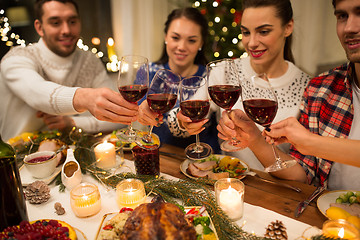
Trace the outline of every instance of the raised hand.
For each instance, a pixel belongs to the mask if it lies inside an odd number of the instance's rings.
[[[80,88],[76,90],[73,100],[74,107],[76,111],[81,112],[88,110],[93,116],[100,120],[118,123],[129,124],[133,121],[137,121],[138,109],[138,104],[127,102],[119,93],[107,88],[99,88],[95,89],[91,88]]]
[[[183,115],[181,111],[179,111],[177,115],[178,120],[181,128],[185,129],[190,135],[194,135],[198,134],[204,130],[205,129],[204,125],[209,121],[209,119],[205,119],[201,121],[197,122],[193,122],[190,118],[184,115]]]
[[[270,126],[271,131],[264,130],[262,134],[265,138],[268,143],[277,145],[283,143],[289,143],[293,145],[299,151],[304,154],[307,152],[309,141],[313,135],[310,131],[307,130],[304,126],[299,123],[297,119],[293,117],[290,117]]]
[[[255,142],[261,140],[263,141],[261,133],[253,121],[241,110],[235,109],[229,114],[225,111],[223,111],[222,116],[216,129],[219,131],[218,137],[224,140],[230,140],[234,138],[240,141],[239,146],[243,147],[243,148],[251,146]]]
[[[138,122],[142,124],[142,125],[146,125],[157,126],[163,123],[163,115],[155,113],[156,112],[151,111],[151,110],[147,102],[148,101],[144,101],[140,104],[139,109]]]

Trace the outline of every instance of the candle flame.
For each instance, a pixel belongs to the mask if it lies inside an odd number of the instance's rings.
[[[114,44],[114,39],[110,37],[110,39],[109,37],[107,43],[109,46],[113,46]]]
[[[343,238],[344,236],[344,228],[343,227],[339,230],[338,237]]]

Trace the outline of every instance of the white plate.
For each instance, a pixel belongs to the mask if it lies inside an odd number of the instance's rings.
[[[326,210],[331,207],[330,206],[331,203],[336,203],[336,200],[341,194],[346,193],[349,191],[356,192],[355,190],[338,190],[334,191],[330,191],[323,194],[318,198],[317,202],[317,206],[321,213],[326,217]]]
[[[102,230],[102,229],[105,225],[106,222],[115,216],[118,212],[114,212],[116,213],[109,213],[104,215],[101,222],[96,236],[95,239],[98,239],[99,235]],[[217,235],[217,233],[211,218],[206,210],[202,213],[202,216],[208,216],[210,219],[210,227],[213,231],[217,240],[219,239]],[[186,212],[190,211],[193,207],[185,207],[185,212]],[[199,205],[194,208],[199,209],[200,209]]]
[[[186,176],[192,179],[198,179],[198,178],[191,175],[187,173],[187,169],[189,164],[196,161],[187,159],[181,163],[180,168],[181,172]],[[250,170],[249,171],[249,166],[243,161],[239,159],[240,163],[245,167],[246,167],[246,170],[243,176],[242,176],[237,179],[243,179]],[[214,154],[214,156],[215,156],[221,159],[227,156],[225,155]]]
[[[60,172],[61,172],[62,168],[62,164],[55,168],[54,173],[49,176],[45,178],[34,178],[31,174],[27,169],[24,164],[19,168],[19,170],[21,181],[23,186],[26,186],[38,180],[45,182],[47,184],[51,183]]]

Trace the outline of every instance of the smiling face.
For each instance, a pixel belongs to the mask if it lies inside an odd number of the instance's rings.
[[[171,69],[181,69],[185,68],[190,67],[194,65],[194,61],[200,47],[202,46],[203,42],[201,34],[201,26],[190,20],[184,17],[180,17],[172,21],[167,32],[165,36],[166,48],[167,53],[169,57],[169,64]]]
[[[276,16],[276,12],[274,7],[270,6],[269,7],[247,8],[243,12],[241,24],[242,36],[242,42],[251,59],[252,65],[267,65],[276,64],[284,60],[284,48],[286,37],[290,36],[293,30],[293,21],[291,21],[284,26],[280,18]]]
[[[337,34],[339,39],[346,53],[348,59],[352,62],[356,63],[360,63],[360,0],[338,0],[336,3],[335,15],[337,20],[337,26],[336,24]]]
[[[48,48],[53,52],[58,55],[64,57],[68,56],[75,51],[76,45],[78,40],[80,36],[81,26],[79,17],[77,13],[74,5],[70,3],[63,3],[55,1],[46,2],[43,6],[43,15],[41,21],[37,19],[34,24],[35,28],[38,33],[43,39]]]

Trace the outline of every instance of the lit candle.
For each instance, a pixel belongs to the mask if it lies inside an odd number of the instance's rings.
[[[96,160],[97,162],[96,163],[97,167],[105,169],[111,168],[115,166],[116,164],[116,158],[115,147],[113,144],[106,141],[103,143],[101,143],[97,145],[96,146],[94,149]]]
[[[76,216],[81,217],[85,217],[93,215],[99,212],[101,208],[101,199],[100,194],[97,187],[93,184],[87,183],[82,183],[77,186],[71,190],[70,195],[70,201],[72,210],[75,214]]]
[[[108,57],[111,62],[114,55],[115,57],[116,55],[114,45],[114,39],[110,37],[109,39],[108,37],[107,45]]]
[[[221,208],[228,216],[228,217],[234,221],[239,220],[243,215],[244,193],[244,184],[240,180],[233,178],[225,178],[218,180],[215,184],[215,189],[216,199],[218,204]]]
[[[243,213],[243,200],[242,196],[238,191],[233,188],[229,187],[228,189],[221,190],[219,194],[219,205],[226,214],[232,219],[239,219],[242,217]]]
[[[145,202],[146,198],[145,190],[143,182],[137,179],[127,179],[122,181],[118,184],[116,188],[117,202],[119,208],[126,207],[135,208],[139,205]]]
[[[338,219],[336,220],[330,220],[326,221],[323,225],[323,234],[326,236],[333,237],[337,237],[343,239],[359,239],[360,235],[359,230],[354,226],[348,222],[343,219]]]

